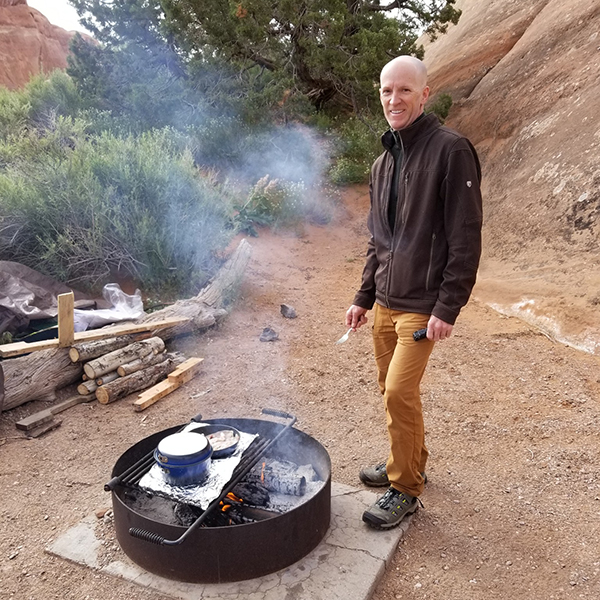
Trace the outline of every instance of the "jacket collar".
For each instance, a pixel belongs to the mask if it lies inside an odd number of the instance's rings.
[[[400,138],[404,148],[411,146],[416,140],[441,126],[437,117],[434,113],[429,113],[419,118],[408,127],[404,129],[394,132],[390,129],[383,134],[381,140],[383,147],[388,151],[393,147],[395,142],[394,138],[394,134]]]

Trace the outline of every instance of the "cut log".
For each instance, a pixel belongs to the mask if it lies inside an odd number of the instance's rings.
[[[192,320],[184,325],[168,326],[164,325],[154,334],[166,341],[180,334],[195,331],[203,331],[213,326],[224,318],[228,312],[221,307],[236,296],[236,290],[242,279],[250,258],[251,246],[246,240],[242,240],[232,255],[219,272],[213,281],[194,298],[179,301],[172,305],[143,318],[144,331],[155,331],[156,320],[180,315]],[[4,373],[4,403],[1,410],[7,411],[32,400],[51,400],[55,398],[56,391],[81,379],[83,370],[81,363],[72,363],[68,349],[58,349],[55,344],[26,356],[20,356],[1,362]],[[110,338],[131,334],[124,328],[117,333],[112,326]],[[87,332],[75,335],[76,346],[95,338],[77,338]],[[105,340],[110,335],[103,335]]]
[[[117,368],[117,372],[120,377],[123,377],[130,374],[152,365],[157,364],[165,360],[164,354],[149,354],[144,357],[140,358],[128,363],[123,364]]]
[[[267,458],[260,459],[255,466],[248,474],[245,479],[249,483],[260,483],[268,491],[298,496],[304,495],[306,490],[306,478],[297,465],[288,461],[280,461]]]
[[[125,377],[121,377],[114,381],[98,388],[96,391],[96,397],[101,404],[107,404],[118,400],[130,394],[141,390],[153,385],[165,377],[177,367],[181,360],[170,358],[157,365],[154,365]]]
[[[90,394],[96,391],[98,387],[97,381],[93,380],[87,380],[78,385],[77,390],[80,395],[85,396]]]
[[[141,318],[139,322],[150,324],[157,320],[176,316],[187,317],[191,321],[163,330],[159,335],[164,339],[169,339],[176,336],[198,330],[206,330],[219,322],[227,315],[227,311],[223,308],[223,304],[232,301],[236,296],[239,285],[242,280],[251,255],[251,246],[244,238],[239,244],[232,256],[224,265],[214,279],[193,298],[179,301],[154,313]]]
[[[164,351],[165,347],[164,342],[160,337],[153,337],[146,340],[139,341],[120,349],[114,351],[88,362],[84,366],[84,371],[90,379],[96,379],[109,372],[116,371],[120,365],[151,354],[155,355]]]
[[[119,377],[119,375],[116,370],[106,374],[96,379],[97,386],[101,386],[111,382],[115,380]]]
[[[116,350],[120,349],[142,339],[134,335],[125,335],[120,337],[104,340],[99,340],[83,343],[76,344],[69,349],[69,356],[73,362],[86,362],[90,360],[104,355]],[[145,335],[149,337],[149,333],[137,334],[141,336]]]
[[[45,401],[54,400],[56,396],[56,390],[60,389],[81,379],[82,371],[82,365],[71,362],[66,348],[35,353],[28,356],[1,361],[5,379],[5,396],[3,410],[6,411],[21,405],[30,400],[41,400]]]

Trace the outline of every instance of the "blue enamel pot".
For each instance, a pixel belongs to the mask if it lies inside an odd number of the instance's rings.
[[[155,462],[163,469],[165,478],[170,484],[182,486],[200,484],[206,479],[211,461],[212,447],[204,434],[192,432],[181,432],[167,436],[160,441],[154,453]]]

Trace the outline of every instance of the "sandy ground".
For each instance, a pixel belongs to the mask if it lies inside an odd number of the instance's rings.
[[[346,210],[330,228],[309,227],[292,233],[266,234],[252,240],[253,256],[236,308],[223,325],[204,335],[179,340],[176,346],[188,356],[205,357],[203,373],[143,413],[135,413],[129,400],[107,405],[91,402],[61,413],[62,427],[35,440],[27,440],[13,427],[16,421],[47,406],[37,401],[2,414],[0,422],[0,493],[0,599],[159,600],[161,595],[45,554],[46,544],[88,515],[110,507],[110,496],[102,490],[117,457],[132,444],[151,433],[186,422],[199,411],[207,417],[258,417],[261,407],[281,408],[298,416],[297,427],[317,438],[331,453],[334,481],[359,487],[358,468],[384,459],[388,450],[382,405],[375,382],[369,327],[364,327],[342,345],[333,344],[345,331],[342,319],[359,281],[366,241],[365,217],[368,200],[364,188],[346,193]],[[597,599],[600,595],[600,524],[599,431],[600,358],[557,343],[531,325],[496,312],[475,297],[463,311],[452,338],[436,346],[422,386],[430,458],[424,502],[374,594],[373,599],[489,600],[510,597],[530,600]],[[280,336],[276,342],[259,342],[264,327],[272,327]],[[279,312],[282,302],[294,306],[299,317],[286,320]],[[121,550],[110,543],[105,552],[116,556]]]

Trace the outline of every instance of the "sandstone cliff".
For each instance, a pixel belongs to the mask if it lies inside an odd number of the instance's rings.
[[[53,25],[38,11],[28,6],[26,0],[0,0],[0,85],[13,89],[23,87],[31,77],[40,73],[47,73],[57,68],[66,68],[70,41],[72,34],[59,27]]]
[[[553,336],[600,355],[600,263],[598,238],[600,233],[600,164],[597,158],[600,140],[600,2],[596,0],[459,0],[457,6],[464,11],[459,24],[433,43],[426,44],[425,61],[430,71],[430,84],[433,93],[449,92],[455,101],[446,124],[468,135],[479,151],[484,170],[485,234],[484,259],[475,295],[501,310],[530,320]]]

